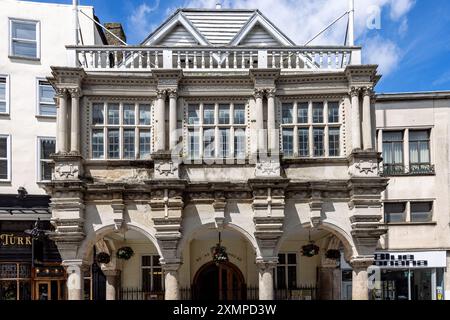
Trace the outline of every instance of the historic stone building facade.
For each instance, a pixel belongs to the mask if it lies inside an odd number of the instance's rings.
[[[53,157],[55,167],[52,180],[44,186],[51,196],[52,222],[57,230],[53,235],[67,270],[68,299],[83,299],[83,285],[90,283],[84,273],[102,251],[110,255],[110,262],[101,264],[106,283],[106,299],[115,299],[134,287],[155,297],[162,291],[166,299],[194,298],[251,299],[251,287],[259,299],[281,298],[282,292],[297,293],[297,298],[340,299],[339,258],[329,256],[329,252],[343,252],[346,261],[352,268],[352,299],[368,299],[367,269],[374,263],[374,253],[386,227],[381,224],[381,196],[389,180],[378,173],[381,154],[377,152],[373,90],[379,79],[376,65],[361,65],[361,48],[353,46],[316,48],[297,46],[257,10],[199,10],[183,9],[177,11],[139,46],[68,46],[69,66],[53,66],[51,81],[58,98],[56,153]],[[228,255],[228,262],[212,263],[219,235]],[[130,246],[134,253],[129,260],[117,258],[117,249]],[[320,249],[308,256],[307,244],[316,245]],[[304,287],[317,287],[317,294],[304,294]]]

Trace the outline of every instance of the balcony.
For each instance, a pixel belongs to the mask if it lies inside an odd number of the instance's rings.
[[[361,47],[334,46],[316,47],[309,46],[297,47],[268,48],[246,47],[156,47],[134,46],[67,46],[68,54],[68,65],[74,67],[82,67],[87,71],[150,71],[154,69],[178,69],[194,71],[234,71],[243,70],[247,71],[254,68],[273,69],[280,69],[284,71],[342,71],[349,65],[361,65]]]
[[[384,164],[380,170],[380,174],[387,177],[392,176],[392,177],[397,176],[418,176],[435,175],[435,166],[430,164],[411,164],[408,166],[401,164]]]

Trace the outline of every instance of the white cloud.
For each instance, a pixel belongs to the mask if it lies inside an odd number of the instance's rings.
[[[290,38],[299,45],[304,44],[342,14],[348,10],[348,0],[280,0],[276,1],[270,0],[222,0],[222,8],[240,8],[259,9],[265,15]],[[355,38],[365,38],[369,30],[367,26],[373,24],[367,22],[373,21],[374,6],[379,7],[382,14],[387,10],[389,18],[393,21],[402,21],[399,27],[399,33],[407,32],[407,15],[415,3],[415,0],[355,0]],[[387,73],[393,69],[394,60],[398,58],[400,50],[394,42],[377,37],[376,40],[371,39],[363,49],[363,54],[366,54],[372,63],[380,64],[380,69]],[[313,41],[310,45],[342,45],[344,41],[347,23],[345,17],[329,30]],[[216,0],[186,0],[184,6],[194,8],[215,8]],[[374,41],[383,46],[383,53],[395,53],[391,58],[372,56],[367,47],[373,45]]]
[[[149,14],[155,11],[159,8],[160,0],[156,0],[153,6],[151,6],[144,2],[135,8],[134,9],[129,17],[127,22],[130,27],[129,30],[130,30],[129,35],[132,40],[138,39],[136,40],[141,41],[157,26],[151,22],[151,19],[147,18]]]
[[[368,38],[366,42],[364,49],[365,54],[363,63],[374,64],[378,64],[379,66],[378,72],[382,74],[388,74],[394,70],[395,70],[396,66],[402,55],[400,48],[393,42],[389,40],[378,37]]]

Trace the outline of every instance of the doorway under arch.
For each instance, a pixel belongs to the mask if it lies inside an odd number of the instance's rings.
[[[193,299],[198,300],[211,300],[215,301],[224,300],[246,300],[246,286],[244,276],[237,266],[229,262],[225,262],[218,264],[212,262],[208,262],[199,269],[195,275],[192,287],[193,289]]]

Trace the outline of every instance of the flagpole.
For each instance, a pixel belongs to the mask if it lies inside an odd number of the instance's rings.
[[[349,46],[353,46],[355,45],[354,40],[354,15],[355,11],[354,6],[354,0],[349,0],[349,10],[348,37],[348,44]]]

